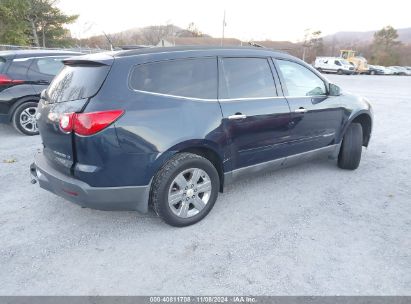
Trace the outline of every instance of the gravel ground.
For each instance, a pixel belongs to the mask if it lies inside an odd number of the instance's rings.
[[[212,212],[199,224],[181,229],[169,227],[151,213],[145,216],[134,212],[106,212],[80,208],[30,183],[28,167],[36,150],[40,148],[40,138],[20,136],[9,126],[0,124],[0,295],[143,295],[154,294],[169,295],[194,294],[313,295],[411,295],[411,150],[411,77],[349,76],[328,76],[348,91],[368,97],[372,102],[375,114],[375,124],[370,148],[364,150],[362,162],[359,169],[352,172],[338,169],[333,161],[320,160],[246,180],[231,186],[219,198]]]

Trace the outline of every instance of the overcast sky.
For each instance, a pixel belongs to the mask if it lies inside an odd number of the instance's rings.
[[[163,25],[171,23],[186,29],[190,22],[194,22],[200,30],[215,37],[221,37],[223,13],[226,9],[226,37],[235,37],[246,41],[251,40],[287,40],[296,41],[302,39],[305,28],[320,29],[325,34],[330,34],[340,31],[366,31],[379,29],[386,25],[391,25],[397,28],[411,27],[411,10],[406,0],[375,1],[347,0],[287,0],[283,1],[271,0],[250,0],[246,1],[224,0],[151,0],[147,1],[125,0],[106,1],[88,0],[60,0],[58,5],[66,14],[80,14],[79,21],[69,27],[75,37],[83,38],[94,35],[117,32],[132,28],[153,25]]]

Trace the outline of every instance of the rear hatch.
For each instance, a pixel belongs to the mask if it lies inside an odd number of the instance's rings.
[[[61,172],[67,174],[72,174],[72,168],[75,163],[76,159],[73,133],[63,131],[60,125],[60,118],[69,113],[79,113],[83,111],[90,98],[97,94],[108,74],[114,59],[111,55],[100,54],[75,57],[64,61],[65,66],[61,72],[54,78],[47,90],[42,93],[38,108],[37,121],[44,148],[43,152],[49,164]]]

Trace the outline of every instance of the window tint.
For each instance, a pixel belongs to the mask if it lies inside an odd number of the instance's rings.
[[[4,58],[0,57],[0,73],[2,72],[6,64],[6,60]]]
[[[43,58],[33,59],[31,64],[28,70],[28,78],[34,81],[42,80],[51,81],[55,75],[57,75],[59,71],[63,68],[62,58],[47,57]]]
[[[43,74],[52,75],[54,76],[58,74],[58,73],[63,67],[62,59],[60,58],[44,58],[36,60],[36,66],[38,71]]]
[[[222,99],[231,98],[229,99],[242,98],[271,97],[277,95],[273,76],[267,59],[263,58],[223,58],[222,62],[220,82],[220,98]]]
[[[83,65],[79,66],[65,66],[61,72],[54,78],[47,90],[47,95],[49,99],[49,103],[60,102],[81,99],[91,97],[97,93],[104,81],[110,69],[110,66],[90,66]]]
[[[285,85],[288,91],[288,96],[305,96],[324,95],[326,94],[326,90],[324,82],[316,75],[311,71],[305,67],[299,64],[289,61],[282,60],[278,60],[279,69],[285,81]]]
[[[7,71],[7,73],[11,78],[18,79],[27,79],[27,74],[28,68],[30,65],[32,61],[33,60],[23,60],[21,61],[13,61],[9,67]]]
[[[206,99],[213,99],[217,98],[217,62],[216,58],[199,58],[197,59],[179,59],[139,65],[134,68],[130,80],[130,87],[136,90],[186,97]]]

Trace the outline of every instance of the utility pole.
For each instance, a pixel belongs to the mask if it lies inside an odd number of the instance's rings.
[[[221,42],[221,46],[223,46],[224,40],[225,31],[226,21],[225,22],[226,18],[225,9],[224,11],[223,19],[222,28],[222,35]]]

